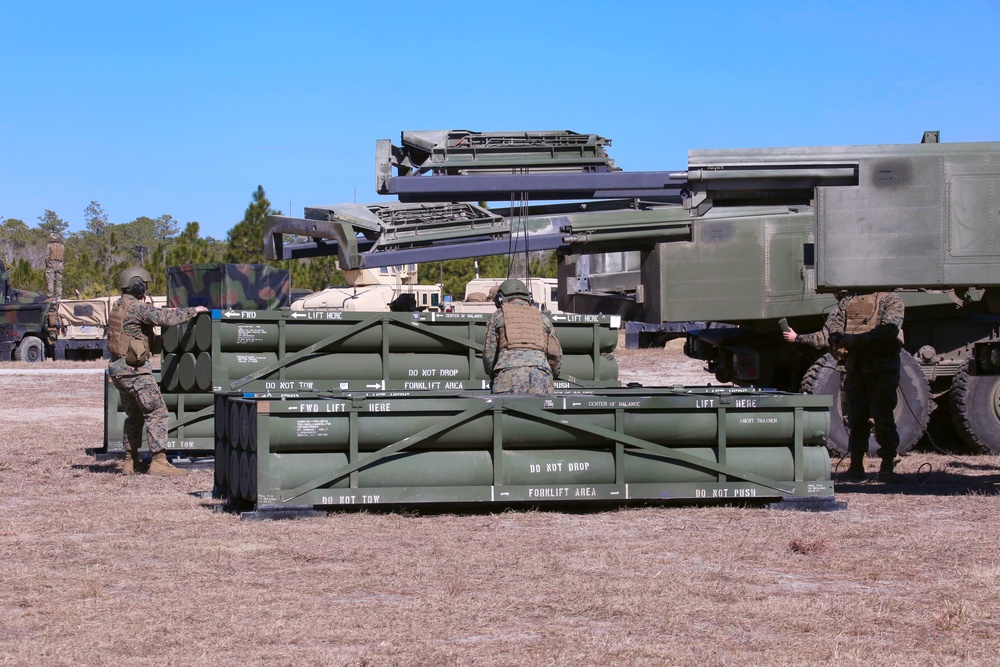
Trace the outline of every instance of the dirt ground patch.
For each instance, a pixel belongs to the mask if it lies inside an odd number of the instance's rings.
[[[119,476],[119,462],[100,462],[83,452],[104,439],[100,363],[73,367],[94,372],[0,374],[0,663],[62,665],[311,665],[488,665],[597,664],[634,665],[995,664],[1000,645],[999,459],[911,453],[901,463],[903,483],[837,485],[847,510],[816,514],[733,506],[542,510],[437,514],[350,512],[294,521],[251,523],[215,510],[210,470],[179,479]],[[620,351],[621,379],[649,384],[707,384],[712,378],[668,346],[667,350]]]

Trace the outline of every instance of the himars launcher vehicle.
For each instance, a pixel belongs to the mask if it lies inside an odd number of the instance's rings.
[[[778,321],[783,318],[803,333],[820,328],[840,289],[899,289],[906,305],[905,346],[897,418],[904,452],[922,436],[936,401],[950,404],[957,429],[973,448],[1000,452],[1000,143],[939,143],[937,132],[927,132],[920,144],[691,151],[686,171],[625,172],[608,159],[604,137],[568,132],[484,133],[456,130],[402,133],[401,147],[380,139],[376,153],[376,191],[399,197],[400,203],[306,208],[304,218],[271,217],[265,236],[267,256],[278,259],[337,253],[345,269],[539,250],[557,250],[560,262],[560,309],[571,313],[613,313],[652,324],[693,321],[728,323],[732,328],[708,328],[688,334],[687,354],[705,360],[721,382],[835,395],[829,447],[846,452],[838,373],[832,359],[783,342]],[[595,253],[639,251],[639,271],[613,280],[613,288],[581,269]],[[491,209],[471,202],[510,201],[510,209]]]

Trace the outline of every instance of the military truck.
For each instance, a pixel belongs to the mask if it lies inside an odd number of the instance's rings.
[[[110,308],[118,296],[52,301],[45,294],[13,288],[2,261],[0,261],[0,361],[16,361],[39,362],[47,360],[80,360],[108,358],[106,332]],[[167,298],[160,296],[145,297],[160,308],[165,305]]]
[[[348,286],[332,286],[320,291],[309,294],[293,302],[291,306],[292,310],[335,310],[359,312],[388,312],[393,309],[438,312],[443,302],[441,285],[422,285],[418,283],[417,265],[384,266],[375,269],[343,271]]]
[[[56,303],[56,316],[57,338],[53,345],[53,359],[58,360],[70,359],[79,360],[109,358],[107,347],[107,327],[111,308],[119,295],[84,299],[62,299]],[[164,307],[166,303],[166,296],[148,296],[144,298],[157,307]]]
[[[496,308],[492,297],[496,290],[506,278],[475,278],[467,283],[463,300],[459,301],[448,301],[444,303],[444,311],[456,313],[483,313],[492,314]],[[558,302],[558,283],[557,279],[533,277],[525,281],[531,293],[533,302],[550,313],[560,313]]]
[[[64,299],[55,303],[58,337],[54,344],[54,359],[67,359],[109,358],[107,347],[107,325],[111,306],[116,296],[90,299]]]
[[[998,208],[995,194],[1000,188],[1000,143],[941,144],[936,132],[928,132],[921,144],[691,151],[687,171],[623,172],[606,159],[605,139],[578,164],[571,163],[576,147],[549,136],[553,169],[546,169],[539,151],[521,168],[496,169],[503,142],[491,142],[493,154],[477,168],[468,154],[454,155],[447,150],[448,135],[405,134],[399,148],[380,139],[376,151],[376,190],[398,196],[409,216],[405,236],[398,234],[386,203],[378,224],[355,227],[339,206],[307,209],[305,219],[271,217],[265,237],[267,252],[276,259],[336,252],[359,267],[542,250],[559,252],[560,308],[570,313],[615,313],[651,324],[682,322],[728,323],[730,328],[705,328],[688,334],[687,353],[705,361],[721,382],[835,395],[829,447],[842,453],[848,448],[839,375],[832,358],[783,342],[778,323],[783,317],[799,332],[818,330],[842,289],[904,289],[906,342],[897,418],[904,452],[923,435],[935,402],[950,402],[959,433],[974,448],[1000,453],[1000,274],[996,273]],[[599,253],[638,251],[638,285],[613,293],[580,280],[583,259]],[[312,235],[316,243],[281,246],[282,232]],[[421,238],[416,205],[424,208],[434,234]],[[522,202],[507,209],[490,209],[470,203],[503,199]],[[459,202],[466,202],[449,231],[446,218],[458,210]],[[428,154],[429,139],[446,142]],[[535,204],[542,200],[564,200],[555,204]],[[416,174],[414,163],[428,167]]]
[[[50,309],[51,304],[47,296],[41,293],[17,289],[10,284],[9,273],[1,260],[0,263],[0,361],[16,361],[39,362],[53,355],[53,344],[58,336],[54,319],[55,313]]]

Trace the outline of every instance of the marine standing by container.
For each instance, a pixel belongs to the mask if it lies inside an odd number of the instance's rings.
[[[49,298],[57,301],[61,299],[62,293],[62,279],[65,251],[65,247],[61,242],[59,234],[53,231],[50,235],[50,241],[45,248],[47,249],[45,274],[47,290]]]
[[[835,357],[844,369],[843,389],[848,403],[847,426],[849,433],[850,464],[846,477],[853,481],[865,480],[863,457],[867,451],[870,432],[869,418],[874,422],[875,437],[880,447],[878,451],[881,461],[878,479],[892,481],[899,438],[894,416],[900,375],[901,328],[904,316],[904,306],[899,297],[891,292],[856,292],[842,298],[819,332],[800,335],[790,328],[782,334],[786,341],[802,343],[820,349],[829,345]]]
[[[491,381],[492,393],[546,395],[554,393],[554,377],[559,375],[562,357],[562,350],[552,323],[547,316],[531,303],[530,293],[522,281],[510,278],[500,285],[494,299],[497,309],[487,322],[483,353],[484,368]]]
[[[121,298],[113,305],[109,319],[108,334],[108,346],[111,357],[109,364],[109,374],[120,395],[126,416],[123,432],[123,442],[126,452],[122,473],[128,476],[137,472],[143,425],[146,429],[148,444],[152,457],[148,471],[150,475],[165,476],[187,475],[186,471],[176,468],[168,462],[165,453],[168,413],[149,364],[154,326],[168,326],[180,324],[207,310],[204,306],[189,308],[161,309],[143,300],[148,284],[152,279],[149,273],[140,267],[131,267],[124,270],[120,276]]]

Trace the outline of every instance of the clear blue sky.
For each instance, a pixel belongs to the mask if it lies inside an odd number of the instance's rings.
[[[460,128],[483,131],[568,129],[612,138],[611,156],[626,171],[684,169],[688,149],[917,142],[925,129],[941,130],[943,141],[998,141],[1000,131],[1000,0],[933,2],[586,2],[335,2],[22,2],[0,1],[0,217],[19,218],[34,227],[45,209],[52,209],[79,231],[88,202],[98,200],[114,224],[169,213],[181,223],[199,221],[204,235],[220,238],[241,218],[255,187],[262,184],[275,208],[299,216],[304,206],[380,200],[374,193],[374,151],[377,138],[399,139],[400,130]]]

